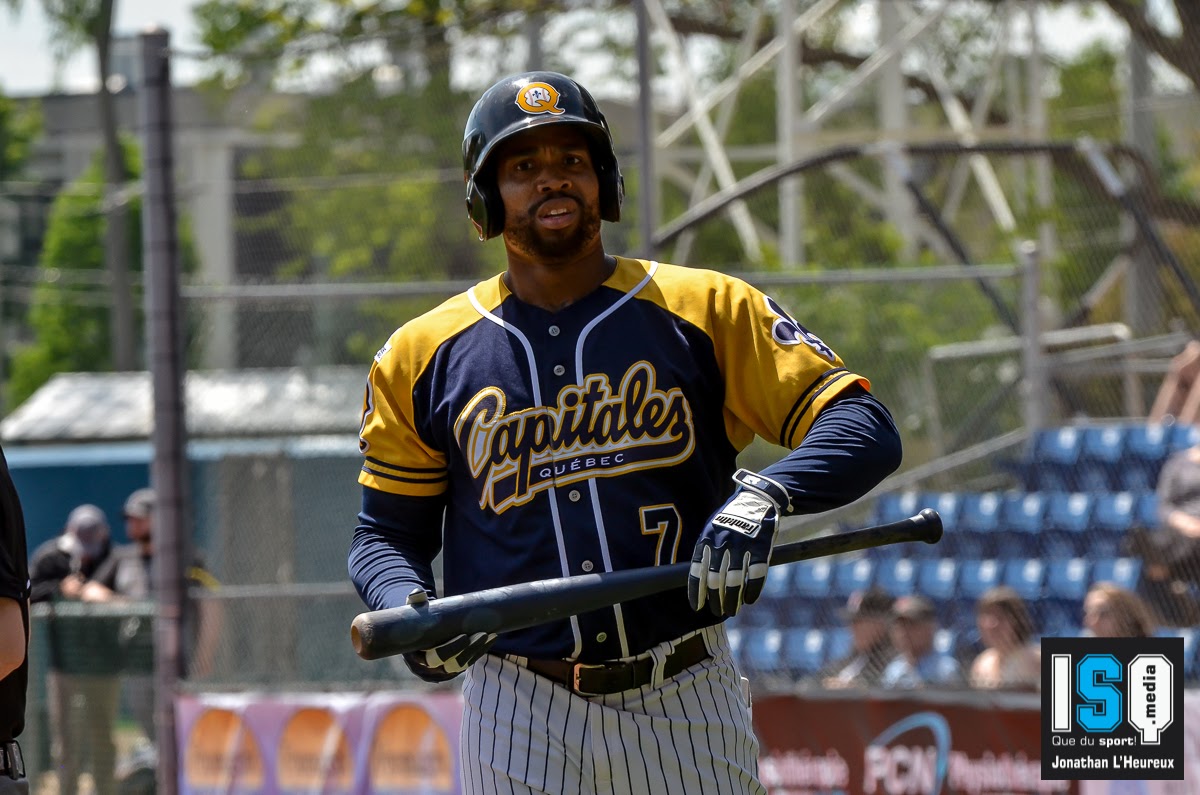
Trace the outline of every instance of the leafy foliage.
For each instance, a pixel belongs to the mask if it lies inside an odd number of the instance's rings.
[[[20,175],[31,154],[32,146],[40,134],[42,121],[40,110],[36,104],[20,105],[0,92],[0,181],[12,179]]]
[[[28,319],[36,340],[13,355],[9,385],[9,405],[18,405],[57,372],[100,372],[112,369],[110,312],[105,284],[89,280],[87,275],[103,272],[105,218],[102,211],[103,155],[98,153],[89,168],[77,180],[58,194],[53,205],[39,265],[49,278],[37,284]],[[141,196],[130,197],[126,216],[131,243],[130,262],[132,272],[141,272]],[[187,224],[181,225],[181,265],[185,271],[195,270],[197,259]],[[141,173],[137,146],[123,140],[124,167],[135,177]],[[142,313],[139,308],[136,329],[142,330]]]

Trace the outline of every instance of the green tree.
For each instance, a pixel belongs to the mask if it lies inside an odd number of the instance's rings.
[[[8,203],[6,183],[20,178],[31,153],[33,145],[41,131],[41,116],[37,103],[18,103],[0,92],[0,203]],[[11,322],[20,322],[25,312],[25,307],[10,298],[6,291],[0,288],[0,414],[6,405],[8,361],[11,344],[10,335],[4,334],[4,327]],[[9,280],[7,269],[11,266],[0,257],[0,287]]]
[[[52,206],[39,266],[48,277],[37,284],[28,317],[35,341],[17,350],[13,356],[9,385],[9,405],[17,406],[52,376],[61,372],[101,372],[115,369],[110,341],[113,320],[106,301],[107,280],[95,278],[104,268],[104,239],[107,220],[102,207],[105,166],[100,153],[82,176],[58,194]],[[129,199],[127,211],[124,215],[133,247],[131,260],[141,271],[141,198],[136,196]],[[195,270],[197,260],[186,223],[181,225],[181,265],[185,271]],[[135,180],[141,172],[137,146],[122,140],[123,169]],[[141,330],[143,315],[139,307],[133,319]]]
[[[0,182],[12,180],[20,176],[29,158],[34,143],[41,132],[41,113],[36,103],[21,105],[0,92]],[[0,196],[4,191],[0,185]]]
[[[85,46],[91,46],[96,57],[98,125],[102,136],[104,191],[115,198],[123,189],[130,177],[120,143],[111,84],[110,57],[116,0],[41,0],[41,8],[51,24],[51,45],[60,61]],[[111,282],[110,303],[112,316],[111,357],[117,369],[127,370],[135,367],[135,321],[130,282],[130,228],[124,202],[114,200],[105,203],[104,263]],[[13,12],[19,12],[23,5],[23,0],[0,0]]]
[[[419,2],[392,9],[337,0],[276,0],[252,5],[231,0],[208,0],[194,9],[202,41],[222,60],[222,71],[210,85],[236,85],[261,76],[263,63],[279,69],[269,77],[283,81],[317,52],[337,61],[330,83],[306,95],[302,102],[265,104],[253,124],[267,134],[290,133],[286,144],[257,151],[243,162],[239,176],[274,190],[268,210],[243,221],[243,230],[269,234],[276,242],[255,266],[261,278],[314,278],[320,281],[470,279],[497,269],[503,248],[473,241],[464,209],[461,164],[461,127],[475,96],[451,86],[451,46],[448,39],[465,3]],[[334,361],[361,361],[403,318],[429,307],[435,299],[383,300],[361,307],[352,329],[336,335]],[[363,64],[347,53],[368,34],[388,48],[392,62],[391,78],[378,70],[378,61]]]

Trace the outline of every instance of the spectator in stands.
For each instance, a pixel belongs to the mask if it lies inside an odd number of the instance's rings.
[[[1040,650],[1034,639],[1034,627],[1027,605],[1015,590],[1007,586],[997,586],[986,591],[976,603],[976,622],[984,649],[976,657],[971,666],[969,682],[972,687],[984,689],[1037,689],[1040,685]]]
[[[959,663],[952,655],[937,651],[934,643],[938,625],[935,608],[931,601],[920,595],[910,595],[897,598],[892,613],[891,639],[898,653],[883,671],[880,683],[883,687],[909,689],[928,687],[960,687],[965,685],[965,677]]]
[[[1159,423],[1173,419],[1178,422],[1194,425],[1200,418],[1200,345],[1200,341],[1192,340],[1187,343],[1183,350],[1172,359],[1168,372],[1157,394],[1148,417],[1149,422]]]
[[[871,687],[878,686],[882,672],[895,653],[889,635],[893,597],[881,588],[872,587],[851,595],[846,608],[841,611],[841,618],[849,623],[852,639],[851,651],[844,657],[826,665],[818,674],[819,681],[825,688]]]
[[[56,643],[47,678],[47,696],[51,718],[51,748],[60,794],[73,795],[79,790],[79,779],[89,760],[96,795],[112,795],[115,791],[114,774],[116,751],[112,733],[119,708],[120,679],[107,671],[95,669],[105,661],[97,659],[97,649],[79,639],[83,626],[52,618],[51,634],[70,642]],[[30,559],[31,602],[78,602],[88,580],[105,560],[110,550],[110,530],[106,514],[95,505],[82,504],[71,511],[61,535],[38,546]]]
[[[1112,582],[1100,582],[1092,585],[1085,597],[1083,604],[1083,625],[1087,634],[1096,637],[1153,637],[1157,629],[1156,623],[1146,603],[1135,593]]]
[[[1162,467],[1157,484],[1158,528],[1135,528],[1128,536],[1127,551],[1143,560],[1144,591],[1153,608],[1165,622],[1178,626],[1191,626],[1200,621],[1200,614],[1192,594],[1192,588],[1200,583],[1200,446],[1193,446],[1173,454]]]

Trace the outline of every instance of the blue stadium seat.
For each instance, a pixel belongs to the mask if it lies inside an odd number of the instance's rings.
[[[1087,532],[1090,526],[1093,507],[1095,500],[1091,494],[1077,492],[1052,492],[1048,496],[1042,537],[1040,541],[1043,557],[1052,558],[1068,558],[1087,552]]]
[[[741,656],[745,669],[749,672],[757,674],[770,674],[779,673],[781,669],[781,655],[783,636],[782,629],[744,629],[741,644]]]
[[[996,559],[971,559],[962,561],[960,567],[958,592],[959,598],[969,600],[972,604],[988,589],[1000,584],[1002,573],[1002,562]]]
[[[1054,608],[1044,607],[1038,633],[1039,637],[1080,637],[1083,633],[1083,628],[1079,622],[1079,610],[1059,614],[1060,608]]]
[[[1158,495],[1152,490],[1137,493],[1133,519],[1133,526],[1152,530],[1159,527],[1158,508]]]
[[[1173,426],[1159,423],[1131,424],[1126,435],[1125,456],[1123,460],[1124,472],[1122,476],[1123,488],[1133,491],[1153,490],[1156,486],[1160,470],[1170,452],[1170,432]]]
[[[838,660],[850,654],[853,641],[852,631],[847,627],[841,625],[827,630],[826,659],[830,661]]]
[[[1086,540],[1089,557],[1111,557],[1119,555],[1123,539],[1134,523],[1135,495],[1131,492],[1105,492],[1097,496],[1092,515],[1091,529]]]
[[[882,588],[892,595],[897,597],[910,594],[914,592],[919,566],[918,562],[910,558],[905,557],[887,561],[883,561],[877,566],[875,574],[875,584]]]
[[[1015,590],[1024,599],[1028,602],[1040,599],[1042,595],[1046,572],[1046,565],[1040,558],[1010,558],[1005,561],[1001,582]]]
[[[1042,600],[1032,602],[1030,606],[1045,636],[1073,636],[1078,633],[1082,612],[1082,602],[1091,583],[1092,564],[1085,556],[1067,559],[1055,559],[1047,561]]]
[[[797,562],[792,569],[791,583],[793,592],[797,595],[803,597],[823,598],[831,595],[832,589],[833,562],[828,559],[816,559]]]
[[[874,523],[881,524],[902,520],[915,514],[922,507],[919,503],[919,494],[913,490],[903,492],[893,492],[880,495],[875,504]]]
[[[740,666],[742,662],[742,656],[744,635],[744,631],[738,627],[732,626],[727,621],[726,626],[726,632],[731,654]]]
[[[935,510],[941,518],[945,529],[949,530],[957,525],[958,517],[961,504],[961,495],[956,492],[934,492],[925,492],[919,499],[920,507],[928,507]]]
[[[1096,560],[1093,565],[1091,578],[1093,583],[1104,581],[1113,582],[1122,587],[1137,592],[1140,582],[1142,563],[1139,559],[1127,557],[1111,557]]]
[[[796,606],[805,602],[793,598],[791,579],[796,563],[772,567],[769,571],[761,593],[756,603],[749,609],[739,612],[737,618],[742,621],[742,626],[785,626],[800,617],[793,614]]]
[[[792,676],[799,677],[811,674],[819,670],[824,663],[826,656],[827,637],[826,632],[818,628],[796,628],[785,631],[782,648],[782,665]]]
[[[1021,551],[1039,543],[1047,507],[1047,498],[1042,492],[1011,492],[1004,494],[1001,501],[999,525],[994,536],[996,554],[1017,554]]]
[[[1158,637],[1173,638],[1177,637],[1183,639],[1184,679],[1193,680],[1200,674],[1200,628],[1192,627],[1160,627],[1154,634]]]
[[[1071,491],[1076,490],[1075,472],[1081,453],[1082,430],[1073,426],[1039,430],[1033,437],[1033,473],[1039,489],[1048,490],[1058,490]]]
[[[1091,583],[1091,564],[1087,558],[1079,557],[1067,559],[1056,559],[1048,562],[1044,590],[1044,594],[1047,599],[1081,603]]]
[[[1126,427],[1122,425],[1107,425],[1084,428],[1082,433],[1079,461],[1075,471],[1077,491],[1094,491],[1120,490],[1127,487],[1122,485],[1124,469],[1121,463],[1126,447]]]
[[[1001,494],[997,492],[984,492],[980,493],[967,493],[963,495],[954,532],[945,534],[941,543],[945,547],[942,554],[950,554],[960,558],[991,556],[996,550],[996,534],[1000,527],[1000,510],[1002,503]]]
[[[934,651],[940,654],[955,655],[957,650],[958,636],[958,632],[951,628],[940,628],[935,631],[933,646]]]
[[[1200,426],[1189,424],[1176,424],[1171,427],[1169,435],[1169,448],[1170,452],[1177,452],[1188,448],[1200,443]]]
[[[873,585],[875,570],[875,561],[866,557],[858,557],[847,560],[839,560],[834,565],[833,579],[832,586],[834,595],[845,598],[854,592],[863,590]]]
[[[823,599],[801,598],[790,598],[784,602],[776,605],[770,613],[780,627],[796,627],[813,626],[823,621],[829,600]],[[758,609],[758,605],[754,605],[744,612],[751,612]]]
[[[944,602],[953,598],[957,595],[959,564],[954,558],[939,558],[921,561],[918,574],[916,590],[936,602]]]

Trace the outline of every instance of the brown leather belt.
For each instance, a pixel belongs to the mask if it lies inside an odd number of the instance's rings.
[[[631,661],[587,664],[565,660],[543,659],[528,659],[525,667],[532,671],[584,696],[606,695],[639,688],[650,683],[653,675],[654,661],[650,656]],[[664,660],[663,679],[670,678],[690,667],[709,658],[710,654],[702,634],[696,634],[677,644]]]

